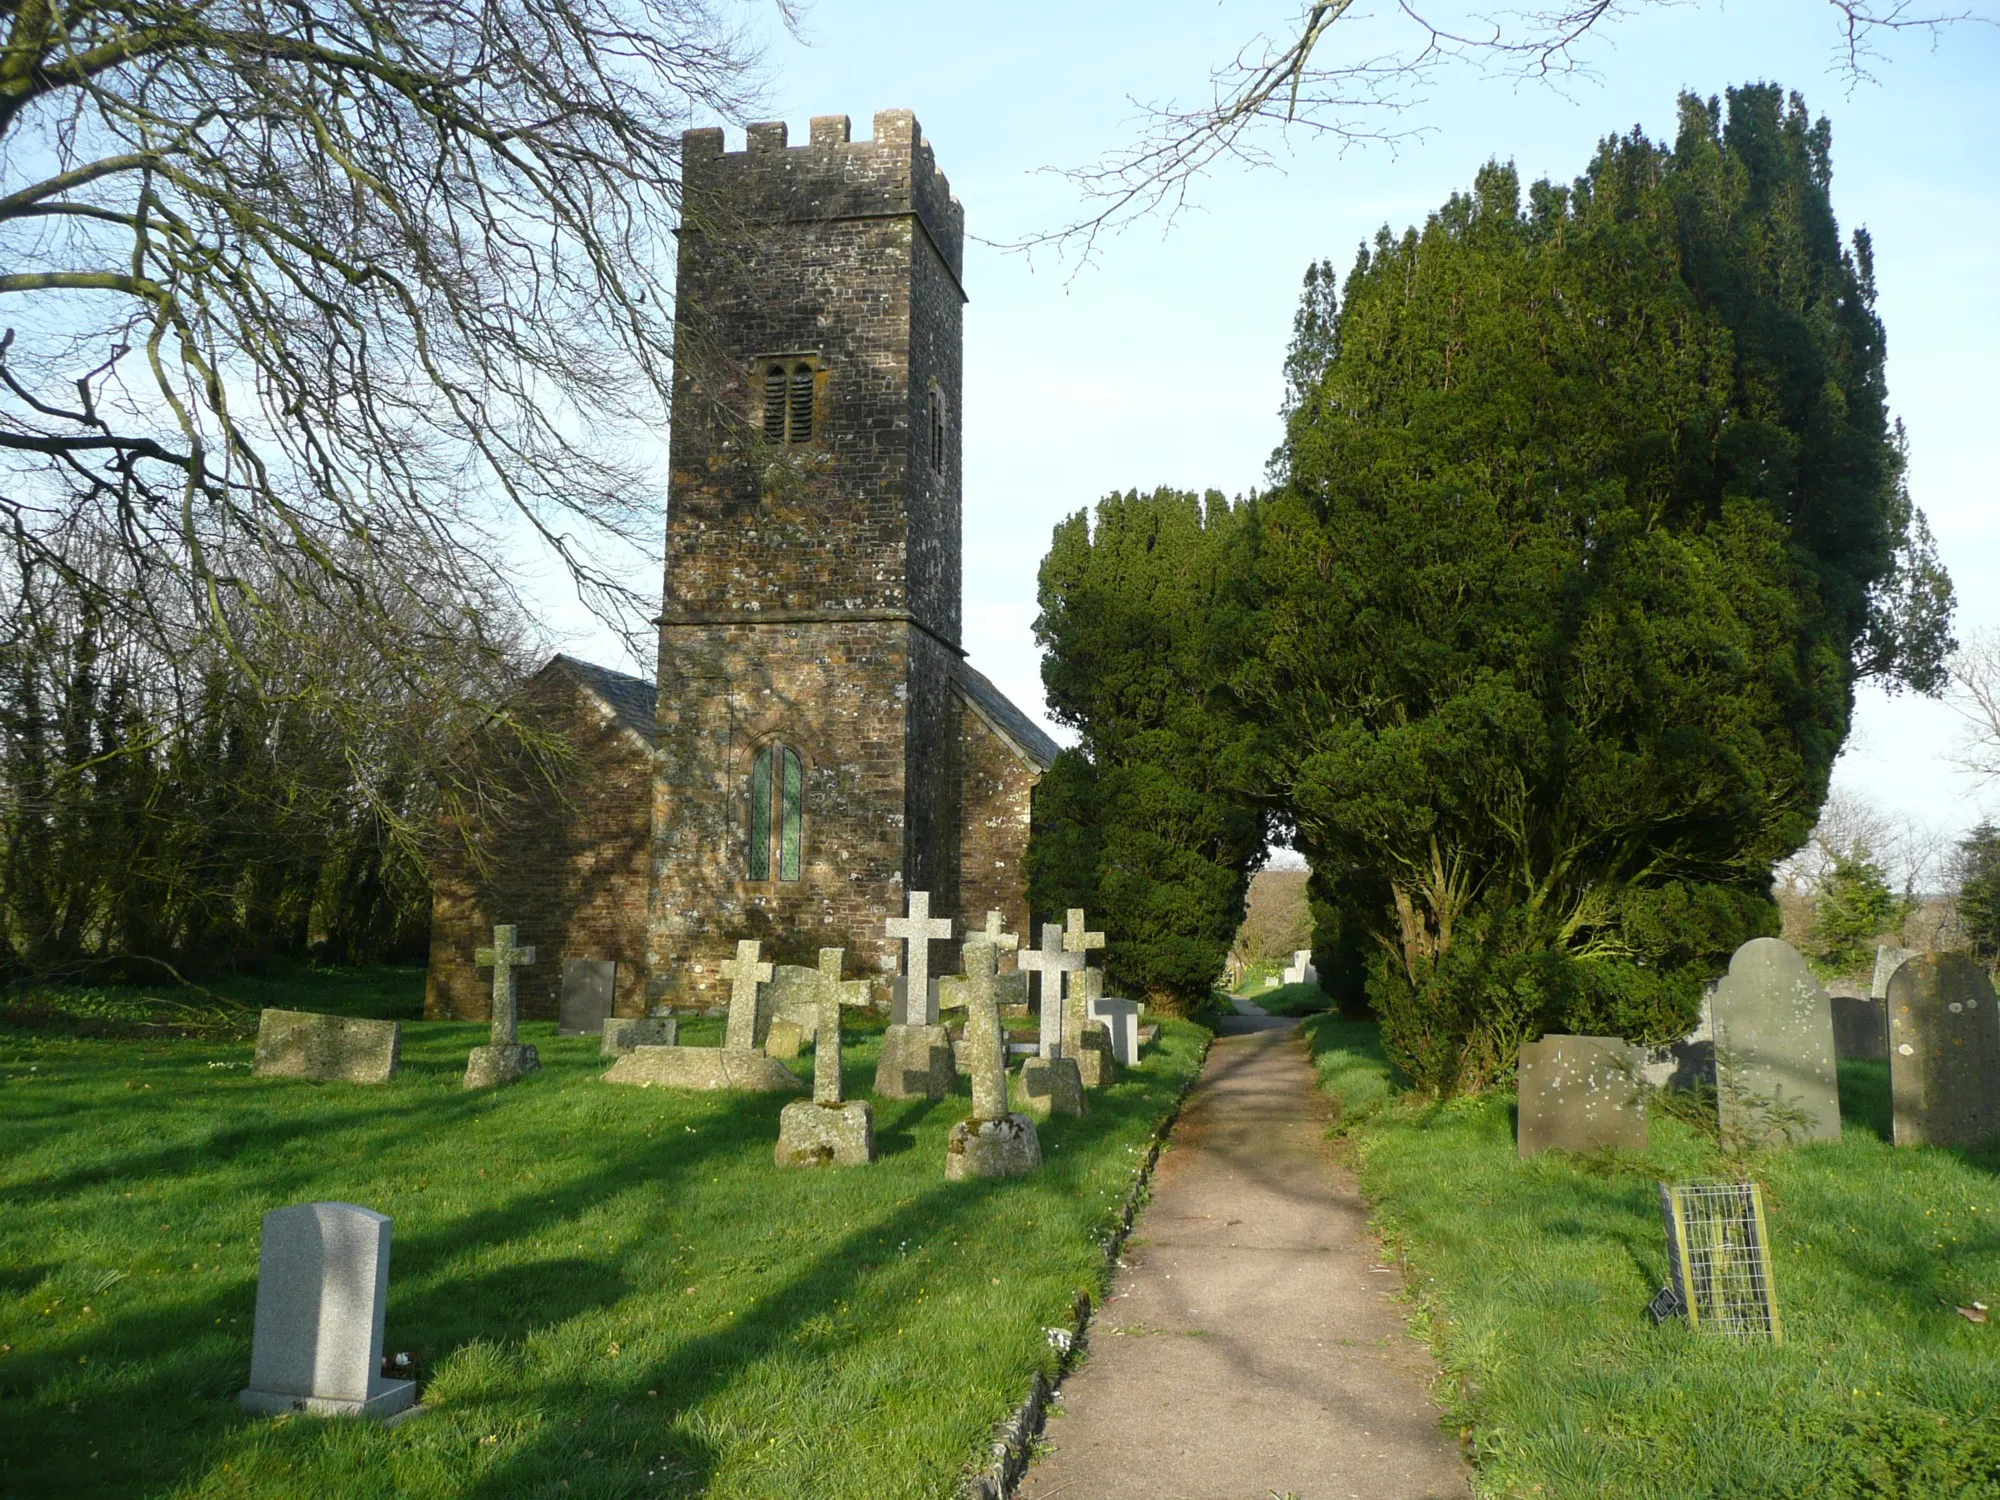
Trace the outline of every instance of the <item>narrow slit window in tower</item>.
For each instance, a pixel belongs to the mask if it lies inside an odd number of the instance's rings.
[[[930,390],[930,455],[931,467],[934,474],[942,475],[945,470],[945,454],[946,422],[943,396],[934,383]]]

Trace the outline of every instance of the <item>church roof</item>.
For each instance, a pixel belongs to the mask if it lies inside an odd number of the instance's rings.
[[[1026,714],[1016,706],[986,677],[961,659],[955,666],[959,688],[987,722],[1044,770],[1051,766],[1061,747]]]
[[[610,707],[620,722],[650,743],[655,733],[657,693],[653,682],[614,671],[558,653],[548,665],[561,668]]]

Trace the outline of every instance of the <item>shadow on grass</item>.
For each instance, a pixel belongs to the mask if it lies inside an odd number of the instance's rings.
[[[1856,1125],[1884,1142],[1893,1142],[1893,1112],[1888,1063],[1884,1060],[1861,1060],[1849,1059],[1838,1062],[1838,1082],[1839,1104],[1843,1125]]]

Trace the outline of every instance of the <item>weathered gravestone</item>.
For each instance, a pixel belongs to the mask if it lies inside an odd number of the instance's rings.
[[[564,959],[559,1009],[558,1035],[571,1037],[601,1034],[614,1005],[618,964],[615,960]]]
[[[1300,984],[1317,984],[1318,978],[1316,970],[1311,962],[1311,949],[1301,949],[1294,952],[1291,964],[1283,971],[1282,983],[1287,985]]]
[[[1041,928],[1042,942],[1039,950],[1024,950],[1018,956],[1019,969],[1039,976],[1038,1033],[1040,1056],[1046,1059],[1060,1055],[1065,974],[1083,969],[1086,963],[1085,951],[1080,947],[1075,951],[1068,950],[1063,927],[1046,922]]]
[[[805,1084],[783,1064],[759,1051],[756,1042],[763,1010],[759,990],[771,978],[772,965],[760,961],[758,941],[739,940],[736,958],[718,965],[723,975],[733,982],[724,1045],[718,1048],[669,1045],[639,1045],[618,1059],[602,1077],[608,1083],[718,1091],[801,1091]]]
[[[1066,975],[1064,1027],[1064,1052],[1076,1061],[1084,1088],[1108,1086],[1116,1079],[1116,1063],[1108,1028],[1089,1017],[1091,1003],[1102,998],[1104,975],[1102,969],[1086,969]]]
[[[1107,1030],[1115,1059],[1121,1065],[1129,1067],[1137,1064],[1139,1051],[1138,1004],[1128,999],[1098,996],[1089,1000],[1090,1019],[1103,1023]]]
[[[2000,1014],[1992,985],[1982,967],[1962,953],[1931,954],[1911,958],[1896,969],[1888,988],[1889,1057],[1895,1145],[1978,1145],[2000,1135]]]
[[[1553,1034],[1521,1046],[1518,1068],[1517,1151],[1522,1159],[1551,1149],[1583,1153],[1612,1148],[1641,1152],[1647,1149],[1648,1135],[1641,1076],[1643,1051],[1620,1038]]]
[[[1840,1140],[1840,1117],[1831,1007],[1827,995],[1795,949],[1775,938],[1756,938],[1739,947],[1712,1000],[1719,1119],[1724,1140],[1756,1146],[1788,1142]]]
[[[1007,1054],[994,981],[996,954],[993,945],[983,937],[964,945],[964,969],[969,988],[965,1040],[972,1079],[973,1113],[953,1126],[947,1141],[945,1171],[947,1180],[1014,1177],[1037,1170],[1042,1163],[1036,1126],[1026,1115],[1009,1112]]]
[[[540,1068],[536,1047],[518,1043],[518,1008],[515,970],[536,963],[535,947],[516,945],[517,928],[512,924],[495,926],[493,947],[476,950],[476,965],[494,969],[491,1009],[491,1044],[471,1050],[462,1086],[468,1089],[495,1086],[515,1081]]]
[[[650,1015],[643,1017],[607,1017],[603,1024],[601,1055],[608,1057],[622,1056],[640,1046],[675,1046],[678,1041],[678,1019],[671,1016]]]
[[[415,1383],[384,1379],[381,1373],[392,1220],[372,1210],[345,1203],[317,1202],[271,1211],[263,1217],[249,1386],[238,1395],[239,1405],[256,1412],[386,1417],[412,1406]]]
[[[1074,1058],[1065,1056],[1049,1057],[1031,1056],[1024,1059],[1014,1079],[1014,1096],[1018,1107],[1035,1118],[1047,1118],[1055,1114],[1082,1116],[1089,1112],[1079,1066]]]
[[[805,1041],[804,1029],[796,1022],[783,1018],[773,1017],[768,1024],[763,1050],[767,1056],[783,1061],[796,1060]]]
[[[929,892],[913,891],[908,894],[908,915],[885,920],[886,935],[905,942],[904,978],[911,1008],[901,1022],[895,1021],[885,1030],[874,1083],[874,1093],[893,1099],[941,1099],[952,1091],[956,1079],[949,1033],[940,1023],[936,1003],[937,995],[929,976],[929,942],[951,937],[950,919],[929,917]]]
[[[766,1005],[773,1022],[780,1019],[795,1022],[801,1029],[804,1041],[811,1042],[815,1037],[825,985],[834,984],[839,1005],[853,1009],[868,1009],[874,1005],[874,989],[868,979],[841,980],[840,969],[844,961],[844,948],[821,948],[818,955],[818,966],[776,965],[766,993]],[[830,954],[833,967],[829,975],[828,966]]]
[[[1887,1057],[1887,1016],[1885,1003],[1879,999],[1829,990],[1836,1061],[1855,1060],[1881,1060]]]
[[[256,1075],[369,1084],[386,1082],[399,1068],[400,1024],[392,1021],[353,1019],[269,1008],[261,1013],[253,1069]]]
[[[1896,970],[1907,960],[1918,955],[1915,951],[1892,945],[1878,945],[1869,993],[1871,999],[1886,1000],[1890,983]]]
[[[866,1100],[848,1101],[844,1098],[842,1067],[840,949],[822,949],[820,972],[828,977],[821,988],[820,1011],[816,1026],[813,1099],[789,1104],[782,1110],[776,1160],[778,1166],[865,1165],[873,1161],[872,1106]]]

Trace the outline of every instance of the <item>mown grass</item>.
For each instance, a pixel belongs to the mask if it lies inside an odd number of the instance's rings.
[[[2000,1326],[1971,1324],[1954,1309],[1980,1301],[2000,1306],[2000,1145],[1974,1152],[1890,1146],[1886,1065],[1842,1064],[1842,1142],[1760,1154],[1750,1164],[1765,1191],[1785,1340],[1780,1347],[1697,1336],[1680,1323],[1654,1328],[1644,1306],[1668,1275],[1655,1183],[1728,1176],[1712,1138],[1655,1110],[1646,1154],[1516,1158],[1511,1093],[1426,1106],[1397,1095],[1371,1026],[1326,1017],[1307,1023],[1324,1084],[1341,1102],[1341,1123],[1384,1237],[1405,1257],[1420,1322],[1443,1366],[1446,1409],[1472,1436],[1482,1494],[1590,1497],[1966,1497],[2000,1496]]]
[[[133,1039],[168,1037],[226,1040],[253,1037],[261,1008],[308,1004],[314,1010],[357,1017],[414,1021],[422,1018],[424,970],[418,968],[382,966],[356,969],[281,967],[267,973],[234,975],[200,987],[169,981],[153,984],[92,984],[25,980],[0,987],[0,1029],[38,1034]]]
[[[1264,990],[1252,989],[1236,991],[1238,996],[1271,1015],[1303,1017],[1331,1010],[1335,1001],[1317,984],[1297,983]]]
[[[604,1086],[595,1039],[558,1039],[549,1023],[522,1027],[546,1062],[541,1074],[505,1091],[465,1094],[458,1078],[483,1025],[406,1025],[401,1075],[375,1089],[251,1078],[247,1043],[0,1034],[0,1497],[428,1497],[947,1496],[1052,1352],[1044,1334],[1102,1274],[1102,1244],[1150,1133],[1199,1060],[1204,1032],[1171,1021],[1143,1065],[1092,1098],[1092,1115],[1044,1128],[1045,1171],[1016,1183],[945,1183],[944,1135],[970,1101],[875,1102],[880,1162],[849,1172],[778,1172],[771,1163],[781,1096],[685,1094]],[[249,1417],[232,1404],[248,1373],[261,1213],[319,1198],[361,1202],[395,1218],[387,1347],[416,1353],[430,1411],[404,1426]],[[850,1040],[846,1086],[865,1096],[880,1040],[873,1032]],[[316,986],[266,999],[309,1009],[341,1008]],[[690,1023],[688,1040],[719,1040],[721,1021]]]

